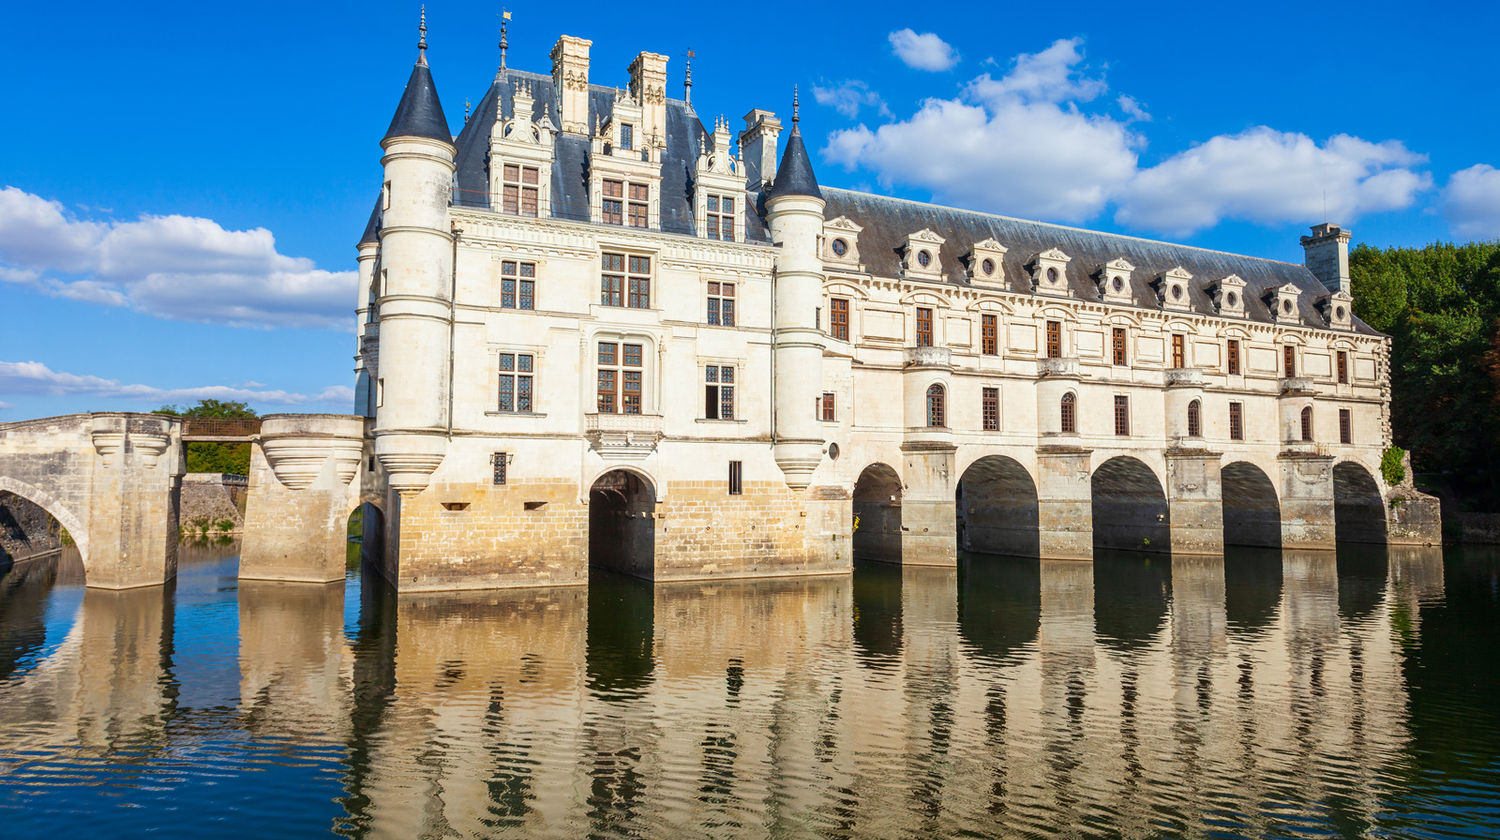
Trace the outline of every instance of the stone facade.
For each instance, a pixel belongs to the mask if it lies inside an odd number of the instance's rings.
[[[247,476],[213,473],[187,473],[183,478],[180,499],[180,522],[185,531],[206,531],[212,534],[242,534],[249,483]],[[229,528],[218,527],[228,522]]]

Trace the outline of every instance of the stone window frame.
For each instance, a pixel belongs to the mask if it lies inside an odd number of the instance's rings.
[[[707,360],[699,365],[700,375],[700,383],[704,389],[704,411],[701,419],[711,421],[737,421],[741,419],[738,414],[736,400],[740,387],[740,365],[735,361]],[[729,378],[724,379],[726,372]]]
[[[1242,339],[1235,337],[1227,337],[1226,342],[1226,349],[1225,353],[1226,363],[1226,375],[1243,375]]]
[[[650,404],[648,398],[651,379],[648,363],[650,344],[641,337],[610,335],[594,335],[592,342],[594,378],[595,412],[601,414],[643,415]],[[625,388],[628,372],[636,372],[639,376],[637,392],[638,403],[634,412],[627,409],[626,397],[629,393]],[[607,391],[603,386],[605,370],[614,372],[613,387]],[[634,346],[639,354],[639,364],[628,364],[628,350]],[[600,399],[607,393],[611,395],[610,407],[605,410]],[[604,345],[612,345],[613,353],[606,362]]]
[[[1335,380],[1336,384],[1345,385],[1349,384],[1350,380],[1349,373],[1349,355],[1347,350],[1339,349],[1335,349]]]
[[[1189,402],[1187,409],[1187,435],[1191,438],[1202,438],[1202,417],[1201,400],[1195,398]]]
[[[601,178],[600,218],[603,224],[639,229],[650,229],[651,182],[644,180],[636,180],[622,175]],[[617,194],[611,194],[611,185],[616,185],[620,188]],[[638,191],[644,191],[644,198],[638,197]]]
[[[1228,405],[1228,427],[1229,439],[1233,441],[1245,441],[1244,413],[1244,403],[1240,401],[1230,401]]]
[[[999,356],[999,313],[991,312],[981,312],[981,355]]]
[[[817,400],[816,408],[817,412],[816,416],[822,422],[837,422],[836,399],[836,392],[823,392]]]
[[[627,249],[605,249],[600,250],[599,275],[601,279],[600,286],[600,305],[620,308],[651,309],[651,288],[654,278],[655,254],[645,254]],[[638,294],[636,281],[644,281],[644,305],[635,305]],[[611,268],[606,261],[611,257],[619,257],[621,261],[618,269]],[[646,260],[646,268],[644,272],[636,270],[636,260]],[[613,277],[619,280],[618,288],[611,288],[607,281]]]
[[[538,354],[529,348],[523,351],[506,348],[498,351],[496,355],[496,368],[497,372],[495,413],[509,415],[536,415],[535,404],[538,393],[536,387]],[[510,407],[506,408],[507,383],[509,387]]]
[[[946,395],[946,389],[940,382],[934,382],[929,385],[925,392],[926,426],[930,428],[947,428]]]
[[[705,323],[710,326],[734,327],[737,323],[736,312],[737,291],[740,284],[738,280],[707,280],[705,285],[706,297]]]
[[[743,196],[734,196],[721,191],[710,191],[705,193],[705,218],[704,235],[708,240],[733,242],[738,241],[737,211],[733,208],[738,207],[743,200]],[[732,207],[727,211],[720,209],[726,201]],[[727,224],[728,235],[723,235]]]
[[[1282,374],[1283,378],[1295,378],[1299,368],[1296,351],[1297,346],[1295,343],[1287,342],[1282,345]]]
[[[914,334],[914,347],[933,347],[935,338],[934,319],[935,307],[929,306],[916,306],[915,311]]]
[[[500,212],[509,215],[515,215],[533,218],[539,217],[542,198],[541,187],[542,167],[517,161],[501,162],[500,193]],[[530,194],[530,211],[526,212],[528,190]],[[516,169],[515,178],[510,177],[510,169]],[[528,173],[534,176],[534,180],[526,181]],[[512,191],[514,189],[514,206],[512,207]]]
[[[997,385],[981,386],[981,431],[1000,431],[1000,389]]]
[[[499,292],[499,308],[521,311],[535,311],[535,287],[538,265],[536,261],[512,258],[498,260]],[[513,284],[509,292],[506,291],[507,283]],[[507,306],[507,293],[511,302]],[[531,274],[525,273],[528,267]],[[521,305],[524,300],[528,305]],[[507,273],[507,266],[511,267]]]
[[[1313,442],[1315,437],[1314,432],[1314,422],[1313,407],[1309,405],[1303,407],[1299,415],[1300,431],[1300,442]]]
[[[1185,369],[1189,366],[1186,334],[1181,332],[1171,332],[1169,342],[1169,364],[1172,369]]]
[[[1118,437],[1131,437],[1131,416],[1129,395],[1116,393],[1113,397],[1113,423],[1114,435]]]
[[[1063,434],[1077,434],[1078,426],[1077,393],[1068,390],[1059,400],[1060,432]]]
[[[1129,366],[1128,345],[1128,332],[1126,326],[1111,326],[1111,366]]]
[[[1346,445],[1353,445],[1353,440],[1352,428],[1353,420],[1353,412],[1351,408],[1339,408],[1339,421],[1340,443]]]

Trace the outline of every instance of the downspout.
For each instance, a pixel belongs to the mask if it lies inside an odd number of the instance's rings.
[[[771,413],[770,422],[770,434],[772,447],[776,445],[778,438],[776,415],[776,339],[777,335],[776,310],[777,270],[773,264],[772,276],[771,297],[770,364],[769,404]]]
[[[454,398],[456,322],[456,271],[459,240],[462,234],[462,229],[455,226],[451,228],[453,245],[450,281],[450,298],[449,302],[450,328],[448,355],[447,410],[447,436],[450,442],[453,438],[454,422],[453,418]]]

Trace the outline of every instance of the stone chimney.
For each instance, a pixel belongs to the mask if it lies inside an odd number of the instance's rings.
[[[632,96],[642,109],[642,124],[639,129],[639,136],[645,141],[657,146],[664,146],[666,139],[666,74],[667,56],[648,52],[641,52],[630,64],[628,70],[630,77],[629,89]]]
[[[589,105],[588,97],[589,83],[589,51],[592,41],[563,34],[550,52],[553,63],[553,75],[562,132],[587,135],[588,131]]]
[[[747,189],[760,191],[775,178],[777,166],[777,144],[782,125],[773,112],[755,109],[744,116],[746,127],[739,137],[741,153],[745,166]]]
[[[1300,237],[1305,251],[1305,265],[1312,274],[1317,277],[1330,292],[1342,292],[1352,295],[1348,251],[1348,244],[1351,238],[1350,232],[1336,224],[1324,223],[1311,227],[1312,235]]]

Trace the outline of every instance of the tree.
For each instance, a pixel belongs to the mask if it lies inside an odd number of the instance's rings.
[[[250,443],[191,442],[186,445],[186,468],[188,472],[224,473],[242,475],[248,475],[250,458]],[[202,399],[197,405],[186,408],[170,405],[161,406],[154,413],[183,417],[245,419],[254,419],[259,415],[243,402]]]

